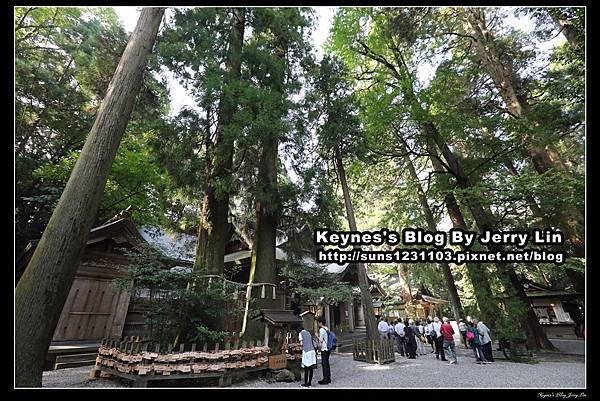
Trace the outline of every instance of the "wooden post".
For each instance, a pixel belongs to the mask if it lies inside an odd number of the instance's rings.
[[[349,332],[353,332],[355,327],[354,310],[354,306],[353,297],[351,294],[349,301],[348,300],[349,316]]]
[[[264,343],[266,347],[267,346],[269,345],[269,326],[267,325],[265,325]]]

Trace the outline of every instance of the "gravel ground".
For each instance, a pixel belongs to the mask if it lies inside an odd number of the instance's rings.
[[[516,363],[498,359],[495,364],[478,365],[470,355],[472,351],[461,349],[458,356],[458,364],[450,365],[435,358],[435,354],[429,354],[412,361],[396,354],[396,362],[384,365],[376,365],[352,361],[352,354],[333,354],[330,359],[332,375],[332,383],[326,386],[321,386],[316,382],[322,378],[320,366],[315,370],[313,381],[314,387],[341,388],[358,388],[367,387],[390,388],[413,388],[417,387],[432,388],[438,387],[465,388],[581,388],[585,387],[585,364],[576,362],[545,362],[536,364]],[[297,388],[301,382],[289,383],[274,383],[270,384],[263,380],[234,384],[233,387],[266,388]]]
[[[88,379],[92,366],[86,366],[84,367],[72,368],[49,371],[44,371],[42,379],[42,387],[47,388],[84,388],[103,387],[107,388],[118,387],[127,387],[127,385],[117,380],[105,379],[100,378],[92,380]]]
[[[477,365],[470,350],[458,348],[458,365],[451,365],[435,359],[435,354],[428,354],[412,361],[396,354],[396,362],[384,365],[376,365],[353,361],[352,354],[333,354],[330,359],[333,382],[327,386],[319,386],[316,382],[322,378],[320,364],[315,371],[313,381],[314,387],[339,388],[357,388],[368,387],[391,388],[439,387],[466,388],[583,388],[585,384],[585,365],[582,360],[566,358],[559,362],[544,361],[536,364],[515,363],[500,359],[494,364]],[[128,387],[127,383],[118,380],[102,379],[88,380],[91,367],[75,368],[43,372],[43,387]],[[286,383],[268,383],[262,379],[233,383],[233,387],[252,388],[298,388],[300,382]]]

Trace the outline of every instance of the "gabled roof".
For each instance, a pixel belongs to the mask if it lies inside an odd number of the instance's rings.
[[[523,278],[521,281],[522,285],[527,297],[554,297],[552,296],[561,297],[575,297],[583,294],[573,291],[568,291],[564,290],[556,289],[534,282],[531,280]]]
[[[224,255],[224,263],[228,263],[242,260],[251,258],[251,250],[241,250],[237,251]],[[283,249],[276,247],[276,260],[287,260],[287,255]]]
[[[525,291],[553,291],[553,289],[549,287],[532,281],[533,280],[525,279],[521,279],[521,282]]]
[[[196,240],[196,236],[185,234],[169,232],[158,227],[150,227],[146,226],[139,229],[139,233],[144,240],[146,242],[153,246],[161,251],[161,253],[170,258],[185,261],[192,263],[195,257]]]
[[[425,295],[421,295],[421,299],[424,301],[431,303],[440,304],[447,303],[450,301],[439,298],[429,296]]]
[[[289,310],[265,309],[261,309],[259,315],[253,318],[255,320],[264,320],[273,325],[280,325],[292,323],[302,323],[303,321],[299,316],[294,315],[293,311]]]
[[[126,242],[136,246],[141,242],[146,242],[140,234],[132,222],[132,221],[127,218],[122,218],[117,220],[109,222],[91,229],[90,232],[87,243],[88,245],[108,239],[113,239],[118,243],[122,243]],[[123,232],[124,236],[118,236],[119,232]]]

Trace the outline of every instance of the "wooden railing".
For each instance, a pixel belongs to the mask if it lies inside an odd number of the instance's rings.
[[[374,363],[383,364],[395,361],[394,340],[372,340],[354,339],[353,344],[353,360],[362,361],[370,363]]]
[[[145,387],[149,380],[202,378],[211,377],[218,377],[220,385],[231,385],[231,373],[248,372],[268,369],[270,349],[259,341],[242,341],[237,337],[210,347],[207,342],[198,347],[198,343],[181,344],[178,350],[173,350],[171,346],[163,347],[148,339],[137,337],[126,337],[122,339],[104,339],[99,348],[95,366],[89,376],[97,377],[102,374],[122,377],[133,381],[135,386]]]

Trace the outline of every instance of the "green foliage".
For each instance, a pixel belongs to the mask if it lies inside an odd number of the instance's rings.
[[[30,240],[39,238],[68,179],[71,170],[95,119],[95,115],[127,42],[127,36],[112,8],[32,7],[16,7],[15,12],[15,113],[16,219],[17,254]],[[166,86],[147,73],[109,181],[97,221],[104,221],[129,205],[133,205],[134,218],[154,222],[164,220],[168,178],[155,167],[145,146],[145,135],[152,130],[160,130],[163,124],[162,117],[166,109]]]
[[[292,258],[283,268],[282,275],[288,284],[288,288],[299,295],[305,301],[309,300],[316,303],[323,297],[322,303],[335,305],[348,300],[352,293],[352,289],[349,284],[338,281],[336,275],[327,272],[324,268],[319,265],[309,265],[301,259]]]
[[[143,248],[135,251],[123,250],[130,261],[129,265],[123,268],[124,277],[114,280],[117,288],[126,289],[135,297],[136,301],[147,304],[148,310],[146,317],[152,339],[163,345],[172,344],[177,337],[179,342],[215,342],[223,340],[227,333],[217,325],[225,312],[227,319],[240,318],[240,310],[233,308],[224,308],[225,303],[232,298],[234,292],[240,289],[237,285],[215,281],[211,287],[206,280],[193,282],[200,279],[193,277],[191,272],[184,269],[168,269],[164,258],[159,251],[149,248]],[[187,283],[195,283],[189,288]]]
[[[175,8],[160,37],[132,117],[109,176],[97,221],[102,221],[131,204],[134,221],[197,232],[200,201],[210,185],[218,194],[229,194],[233,218],[244,228],[253,227],[256,201],[268,202],[279,209],[279,227],[287,236],[286,250],[291,260],[283,271],[291,289],[302,297],[336,303],[350,296],[350,288],[322,269],[302,264],[303,255],[314,250],[311,231],[316,227],[345,228],[344,210],[334,164],[335,149],[339,149],[348,177],[359,225],[362,229],[426,227],[414,180],[407,174],[404,156],[409,155],[439,227],[449,225],[444,206],[445,195],[456,196],[469,226],[475,227],[465,205],[477,203],[489,211],[496,229],[530,230],[544,224],[561,226],[564,210],[585,210],[585,59],[583,55],[585,8],[485,8],[491,45],[504,67],[513,71],[519,92],[531,107],[520,119],[512,117],[462,25],[463,8],[353,7],[337,9],[322,61],[315,61],[309,39],[314,22],[312,9],[279,7],[267,8]],[[30,239],[39,238],[72,170],[128,38],[111,8],[15,7],[15,85],[16,247],[18,253]],[[159,257],[132,255],[135,267],[128,274],[136,289],[150,288],[165,295],[166,302],[151,300],[154,335],[165,343],[173,341],[174,332],[182,332],[187,341],[216,341],[224,335],[213,323],[216,304],[224,302],[217,290],[184,291],[190,275],[165,270]],[[452,173],[433,173],[426,125],[431,123],[463,167],[471,185],[461,189]],[[569,258],[564,265],[532,264],[514,266],[520,275],[567,289],[566,269],[584,273],[586,260]],[[423,284],[441,298],[448,294],[437,266],[421,264],[409,267],[407,277],[413,289]],[[538,175],[525,150],[526,144],[556,150],[567,172],[550,171]],[[278,144],[277,184],[265,191],[258,174],[263,143]],[[158,76],[166,69],[187,89],[195,104],[169,115],[167,82]],[[473,316],[478,315],[473,286],[464,266],[451,266],[464,308]],[[497,334],[510,338],[520,335],[515,325],[524,307],[508,300],[496,325]],[[245,17],[245,33],[240,54],[232,54],[232,28],[243,10]],[[560,22],[571,28],[569,40],[545,52],[543,43],[558,34]],[[479,265],[488,273],[494,295],[503,294],[505,287],[495,266]],[[384,281],[395,274],[391,266],[371,266],[369,272]],[[533,21],[534,31],[524,32],[510,25],[513,16]],[[241,57],[239,77],[227,68],[230,57]],[[531,212],[534,203],[542,211],[543,219]],[[224,110],[232,111],[230,119],[221,124]],[[230,157],[232,168],[222,168]]]
[[[495,322],[489,322],[494,328],[494,334],[495,339],[503,338],[512,343],[516,341],[521,341],[526,339],[525,334],[520,327],[519,322],[520,318],[526,313],[527,307],[522,304],[517,298],[508,298],[503,300],[503,312]]]

